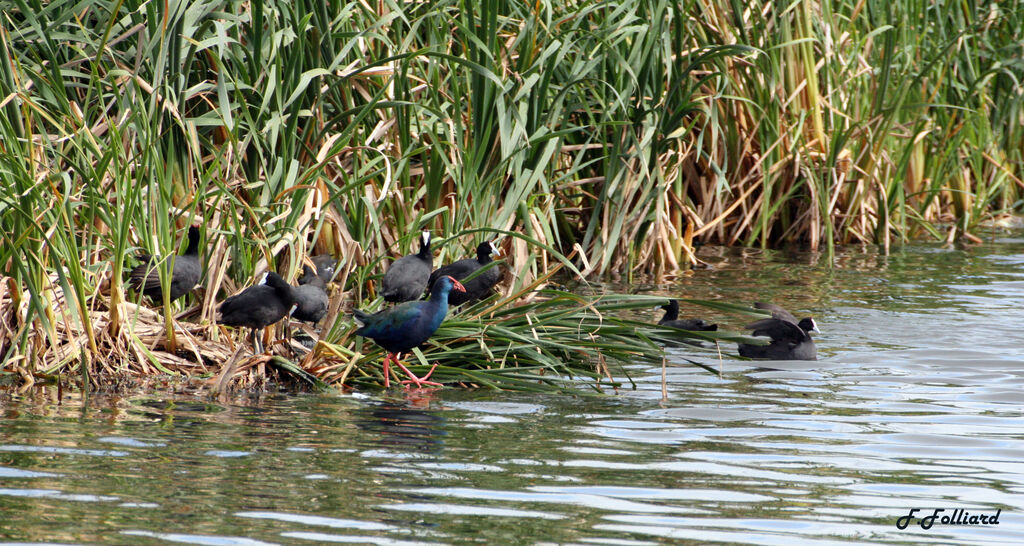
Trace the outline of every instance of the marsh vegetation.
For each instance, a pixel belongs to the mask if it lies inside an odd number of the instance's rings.
[[[1023,8],[1015,3],[941,4],[914,1],[758,2],[625,0],[621,2],[380,2],[224,0],[169,2],[58,0],[40,5],[0,1],[0,111],[0,320],[1,372],[34,379],[65,375],[96,383],[123,374],[176,373],[211,377],[225,361],[238,363],[228,380],[258,381],[275,362],[332,384],[376,383],[373,351],[356,341],[346,314],[354,305],[376,305],[376,282],[389,259],[408,253],[422,229],[435,233],[438,265],[471,255],[476,243],[497,238],[504,252],[502,293],[448,319],[431,350],[414,355],[423,365],[440,361],[439,377],[476,384],[535,386],[565,375],[598,377],[605,359],[659,359],[658,329],[615,316],[624,309],[654,305],[652,298],[580,296],[548,284],[556,270],[577,281],[611,273],[673,275],[695,265],[694,242],[760,246],[799,244],[831,254],[834,244],[890,244],[916,238],[969,239],[981,224],[1000,221],[1021,207]],[[304,357],[241,357],[233,337],[214,325],[216,304],[271,268],[290,281],[302,271],[302,257],[323,252],[340,259],[319,343]],[[171,257],[187,225],[202,225],[203,286],[194,294],[153,311],[140,303],[125,279],[137,252]]]

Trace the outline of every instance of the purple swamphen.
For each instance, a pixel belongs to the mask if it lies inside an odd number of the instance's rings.
[[[419,387],[426,385],[442,386],[441,384],[427,380],[436,367],[436,363],[426,375],[421,378],[414,375],[398,359],[399,354],[417,347],[429,339],[439,327],[447,314],[449,294],[453,290],[464,293],[465,287],[449,275],[438,280],[433,286],[429,300],[406,302],[373,314],[368,314],[358,310],[354,312],[354,318],[360,327],[355,333],[361,336],[370,338],[387,351],[383,366],[385,387],[389,387],[389,362],[393,362],[411,378],[403,383],[411,383]]]

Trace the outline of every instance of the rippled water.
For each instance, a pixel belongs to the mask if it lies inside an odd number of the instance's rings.
[[[721,364],[712,350],[671,349],[663,401],[661,369],[635,365],[628,370],[638,388],[603,398],[446,390],[430,395],[280,395],[220,402],[164,393],[90,399],[45,388],[20,395],[0,392],[0,539],[11,542],[252,544],[353,542],[367,544],[468,543],[641,544],[712,541],[767,544],[874,542],[1024,544],[1024,351],[1021,347],[1024,318],[1024,239],[1004,239],[969,249],[905,248],[886,258],[873,250],[845,250],[831,271],[808,255],[703,248],[702,257],[716,266],[669,285],[629,287],[635,291],[739,302],[774,299],[801,315],[812,313],[825,334],[818,337],[819,361],[762,363],[733,360],[734,347],[725,347]],[[916,507],[920,518],[938,509],[999,516],[997,525],[896,527],[897,519]],[[745,319],[703,314],[735,330]],[[686,363],[688,358],[722,370],[721,377]]]

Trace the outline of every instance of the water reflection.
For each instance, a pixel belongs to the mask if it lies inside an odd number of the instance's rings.
[[[446,420],[439,412],[419,409],[403,404],[381,402],[370,404],[366,407],[356,411],[354,415],[356,426],[367,433],[364,437],[371,438],[374,445],[385,450],[392,450],[417,456],[440,454],[443,448]]]
[[[707,348],[679,347],[669,349],[668,397],[661,397],[661,369],[635,364],[627,368],[637,387],[615,396],[534,395],[450,390],[411,397],[300,395],[206,401],[183,395],[78,398],[41,389],[24,395],[0,394],[0,512],[18,524],[2,527],[5,540],[81,543],[134,541],[227,544],[352,542],[378,544],[462,543],[467,542],[644,544],[711,541],[766,544],[880,542],[1015,544],[1024,542],[1024,368],[1018,328],[1024,320],[1024,242],[1017,240],[973,248],[908,247],[886,257],[864,248],[844,251],[830,271],[812,254],[701,249],[713,269],[669,285],[636,283],[632,288],[643,292],[736,302],[770,300],[814,315],[826,334],[818,338],[819,362],[754,362],[733,360],[734,347],[723,347],[722,377],[686,363],[689,358],[719,369],[717,355]],[[1001,512],[998,526],[894,526],[911,508]],[[713,317],[725,327],[740,328],[744,317]]]

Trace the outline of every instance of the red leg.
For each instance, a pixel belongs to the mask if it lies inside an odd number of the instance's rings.
[[[428,373],[421,377],[420,378],[421,381],[428,379],[436,368],[437,364],[435,363],[428,372]]]
[[[389,363],[390,359],[394,356],[392,353],[387,353],[383,363],[383,371],[385,384],[385,388],[389,388],[390,385],[389,380],[390,371],[389,370]]]

